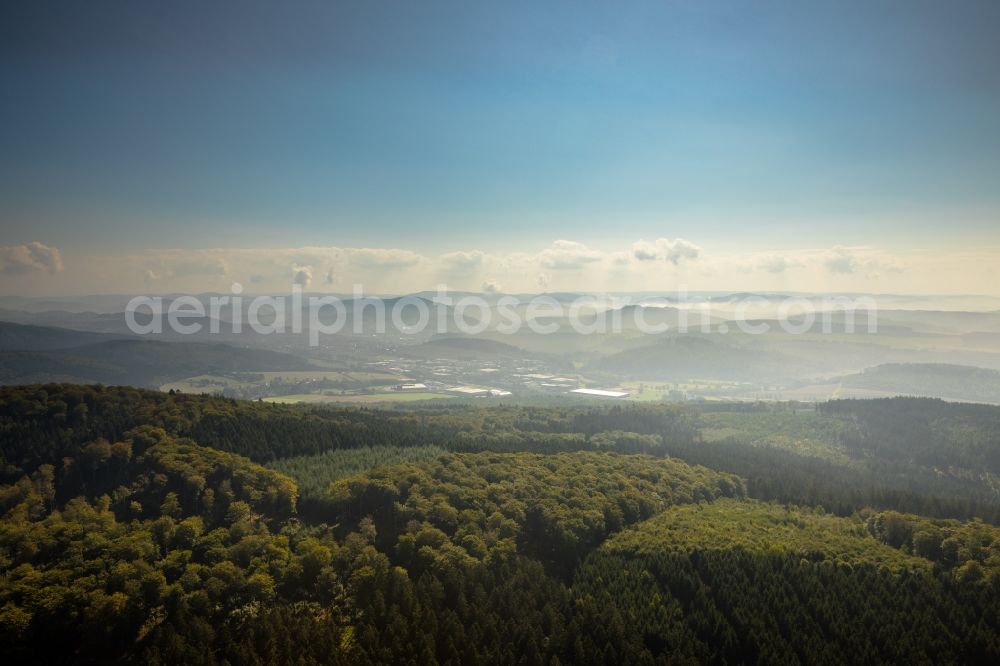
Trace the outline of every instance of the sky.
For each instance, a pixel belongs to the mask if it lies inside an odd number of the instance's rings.
[[[226,291],[235,281],[259,291],[287,291],[293,280],[313,290],[347,292],[356,283],[376,292],[414,292],[445,282],[454,288],[515,291],[590,290],[748,289],[1000,294],[1000,171],[1000,4],[994,1],[856,0],[839,1],[423,2],[42,2],[3,2],[0,13],[0,293],[30,295]]]

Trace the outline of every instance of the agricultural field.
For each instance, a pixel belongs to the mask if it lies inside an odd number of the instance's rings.
[[[413,402],[426,400],[447,399],[452,399],[456,396],[437,393],[425,392],[383,392],[370,394],[297,394],[267,397],[263,401],[282,404],[295,403],[326,404],[333,403],[373,403],[396,402]]]
[[[837,399],[866,399],[891,397],[902,394],[900,392],[871,389],[856,387],[847,387],[839,383],[824,383],[784,389],[777,392],[778,398],[784,400],[797,400],[818,402]]]
[[[251,379],[245,379],[216,375],[199,375],[196,376],[166,383],[158,387],[162,391],[167,392],[172,390],[184,393],[195,393],[212,394],[221,393],[228,389],[249,389],[257,386],[258,382]]]
[[[729,396],[749,387],[749,385],[733,381],[711,380],[696,379],[683,381],[655,380],[635,380],[622,382],[621,387],[630,393],[629,399],[641,401],[678,401],[694,398],[702,398],[709,399],[721,395]]]
[[[320,370],[318,371],[280,371],[255,373],[262,376],[267,381],[296,382],[314,380],[324,380],[332,382],[382,384],[391,384],[405,381],[409,378],[390,373],[364,371]]]
[[[246,372],[223,375],[200,375],[160,385],[160,390],[187,393],[216,394],[232,397],[255,399],[261,397],[314,393],[318,394],[333,391],[357,391],[378,390],[386,386],[406,381],[405,377],[395,374],[379,372],[334,370],[287,371]]]

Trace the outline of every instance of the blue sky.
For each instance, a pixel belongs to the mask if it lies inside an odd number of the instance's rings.
[[[1000,246],[1000,40],[996,39],[1000,2],[888,2],[366,2],[330,3],[182,2],[12,2],[0,9],[0,192],[1,246],[16,249],[34,241],[59,250],[69,271],[72,256],[122,256],[159,249],[349,247],[400,248],[429,256],[452,251],[534,253],[563,238],[612,254],[640,240],[684,238],[711,254],[861,247],[887,252],[954,251]]]

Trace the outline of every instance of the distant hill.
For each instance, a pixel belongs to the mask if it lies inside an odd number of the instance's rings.
[[[961,334],[979,332],[1000,332],[1000,311],[975,312],[961,311],[903,310],[880,310],[878,314],[880,326],[885,322],[909,326],[918,331],[954,334]]]
[[[730,320],[729,329],[737,330],[741,324],[752,331],[766,325],[766,331],[778,335],[787,327],[799,334],[820,334],[827,333],[856,335],[860,338],[866,336],[881,336],[910,337],[920,335],[935,335],[937,334],[919,333],[909,326],[889,323],[884,319],[876,318],[870,328],[868,315],[862,311],[851,317],[839,312],[815,315],[808,325],[805,318],[796,316],[783,319],[756,318],[739,320]],[[697,322],[693,314],[690,321]]]
[[[447,323],[448,330],[455,330],[455,307],[433,302],[425,298],[409,296],[383,299],[376,309],[376,298],[342,299],[343,313],[339,333],[343,335],[359,334],[367,336],[385,333],[396,336],[401,332],[425,338],[435,333],[435,325],[442,320]],[[125,312],[102,313],[59,310],[27,311],[0,309],[0,317],[3,321],[26,325],[55,327],[80,331],[126,335],[135,335],[128,327]],[[155,334],[155,338],[172,341],[219,339],[220,335],[228,341],[260,337],[244,323],[242,334],[232,334],[232,310],[227,306],[221,308],[218,318],[185,316],[184,323],[188,325],[200,324],[201,330],[190,335],[173,332],[164,321],[162,333]],[[331,326],[338,321],[338,315],[332,306],[323,306],[319,313],[320,322]],[[270,325],[273,320],[273,312],[265,307],[256,315],[262,325]],[[474,326],[479,322],[473,309],[467,309],[462,317],[467,325]],[[245,296],[241,320],[247,323],[250,298]],[[309,323],[308,301],[303,300],[301,321]],[[146,309],[135,314],[140,325],[150,320]],[[289,330],[271,337],[292,337],[296,335]],[[286,305],[287,317],[291,317],[291,305]],[[212,329],[222,332],[212,334]],[[165,299],[164,308],[170,302]]]
[[[7,310],[0,310],[0,316],[5,322],[44,327],[53,327],[76,331],[110,334],[121,336],[130,336],[135,335],[129,328],[124,311],[110,313],[78,312],[59,310],[51,310],[39,312],[27,312]],[[185,324],[200,323],[204,331],[208,331],[212,321],[208,316],[199,318],[185,317]],[[177,334],[171,332],[169,327],[164,326],[164,332],[157,337],[181,337]],[[140,323],[148,321],[149,313],[138,312],[135,319]],[[222,330],[227,329],[223,325]]]
[[[1000,332],[974,332],[961,335],[962,343],[967,347],[995,351],[1000,351]]]
[[[637,332],[653,334],[681,331],[682,325],[685,330],[698,331],[705,325],[715,325],[724,321],[721,317],[708,315],[704,322],[702,313],[695,311],[684,311],[672,306],[631,305],[595,312],[585,309],[575,314],[572,320],[568,315],[554,316],[538,316],[532,317],[533,322],[539,326],[550,328],[555,324],[558,332],[570,335],[574,334],[587,335],[593,332],[610,334],[623,333],[633,334]]]
[[[420,296],[411,295],[383,299],[371,298],[349,299],[343,300],[343,319],[338,319],[338,315],[332,307],[326,306],[319,311],[319,320],[327,326],[342,322],[338,334],[346,336],[358,334],[366,336],[387,334],[394,337],[402,333],[415,340],[426,340],[436,333],[457,330],[454,306],[438,303]],[[479,321],[472,309],[468,309],[461,316],[467,326],[475,326]],[[309,322],[308,304],[303,304],[303,322]],[[439,322],[444,322],[444,331],[437,331]]]
[[[120,339],[101,342],[72,348],[47,351],[0,351],[0,384],[18,384],[55,381],[91,382],[155,387],[169,381],[201,374],[215,374],[242,371],[304,370],[313,367],[306,361],[287,353],[234,347],[223,344],[191,343],[172,343],[140,339]]]
[[[1000,404],[1000,371],[964,365],[914,363],[910,364],[884,364],[869,368],[862,372],[837,378],[844,387],[879,390],[914,396],[935,397],[951,400]]]
[[[77,347],[115,339],[119,339],[124,336],[116,336],[52,327],[28,325],[8,322],[0,322],[0,352],[7,351],[45,351]]]
[[[119,365],[99,361],[92,358],[80,357],[61,351],[12,351],[0,352],[0,384],[9,385],[57,382],[74,383],[98,383],[114,385],[134,384],[144,386],[153,386],[149,383],[138,379],[136,374]]]
[[[658,338],[653,344],[638,347],[607,356],[595,362],[591,367],[604,372],[629,377],[655,379],[760,379],[780,376],[787,360],[774,352],[756,350],[699,336],[692,336]]]
[[[714,324],[720,322],[722,318],[712,315],[705,317],[708,322],[703,322],[703,313],[696,311],[686,311],[670,306],[629,305],[621,308],[615,315],[620,318],[623,330],[641,330],[645,328],[648,333],[652,327],[656,327],[654,331],[664,327],[671,331],[677,331],[682,324],[689,330],[697,330],[706,323]]]
[[[487,338],[471,337],[443,337],[432,339],[425,343],[407,350],[409,355],[432,358],[439,357],[460,360],[480,359],[485,360],[500,358],[521,358],[531,356],[527,352],[515,346]]]

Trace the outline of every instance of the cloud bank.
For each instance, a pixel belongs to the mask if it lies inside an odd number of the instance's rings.
[[[632,244],[632,257],[639,261],[667,261],[677,266],[683,260],[693,260],[699,257],[702,248],[686,240],[679,238],[675,239],[659,238],[652,242],[641,240]]]
[[[563,238],[533,250],[504,251],[470,248],[439,254],[425,254],[409,248],[356,248],[332,246],[273,248],[154,249],[108,256],[76,255],[64,268],[62,252],[40,242],[0,247],[0,289],[9,294],[135,293],[195,293],[228,291],[235,281],[250,286],[255,293],[288,293],[294,284],[311,291],[350,294],[357,284],[370,294],[400,294],[433,289],[443,284],[454,290],[503,291],[513,293],[548,291],[661,291],[669,293],[682,286],[690,290],[865,291],[908,293],[982,293],[981,275],[989,273],[1000,260],[1000,247],[942,254],[931,251],[890,252],[871,246],[838,245],[829,247],[724,253],[686,239],[661,237],[654,240],[628,239],[603,247]]]
[[[35,241],[23,245],[7,246],[0,246],[0,274],[9,275],[19,275],[41,272],[51,274],[61,272],[64,268],[60,251],[53,247],[48,246],[40,242]]]

